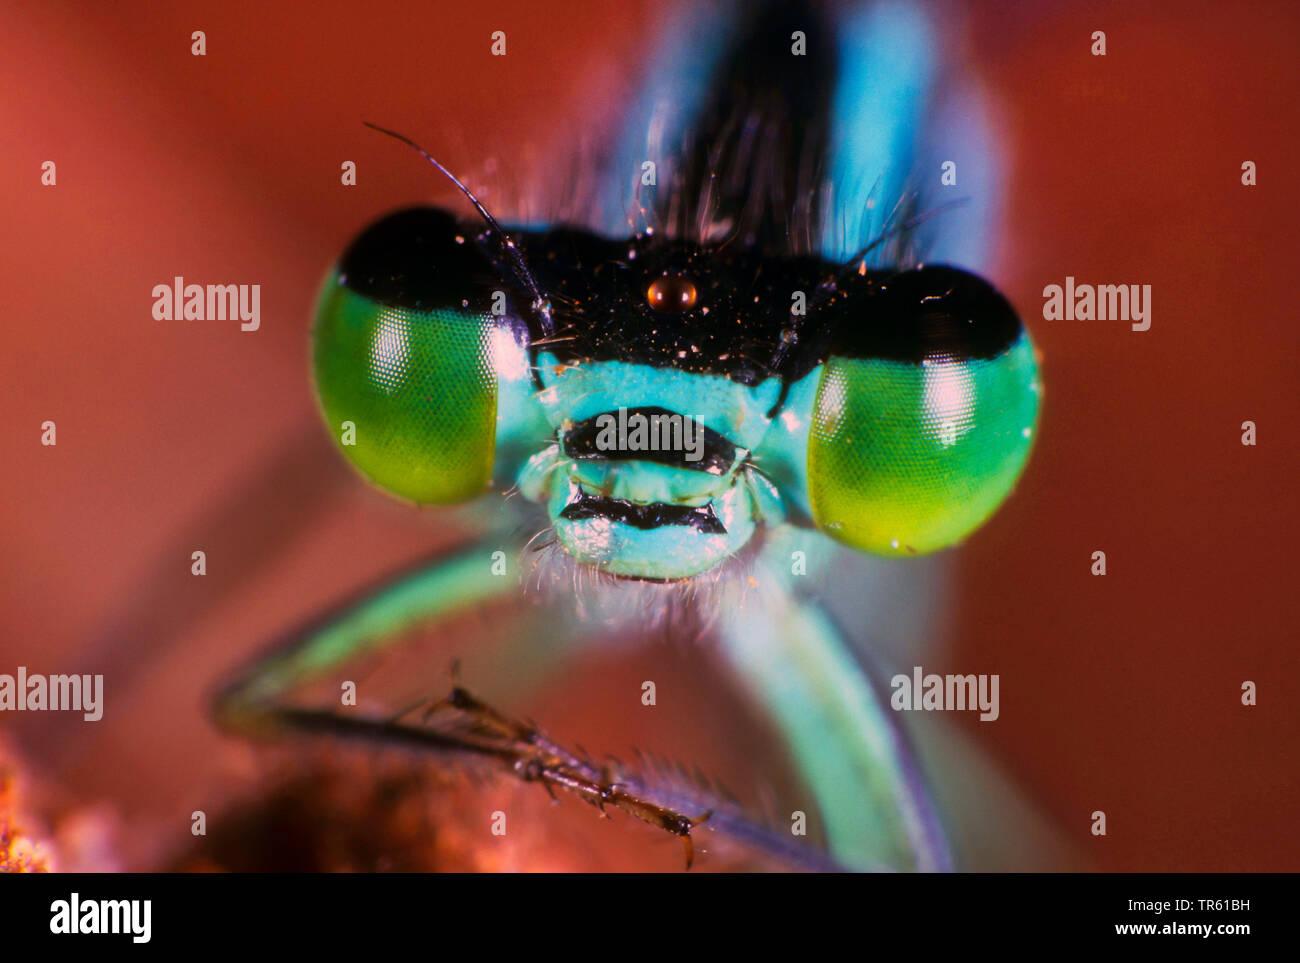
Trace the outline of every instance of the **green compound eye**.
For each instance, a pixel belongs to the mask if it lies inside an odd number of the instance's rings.
[[[491,270],[449,215],[424,208],[395,214],[368,229],[349,248],[321,295],[313,335],[314,376],[325,419],[344,453],[363,474],[393,494],[421,503],[447,504],[482,494],[492,479],[497,438],[500,353],[520,354],[511,334],[486,308],[491,299]]]
[[[340,434],[343,452],[371,480],[395,494],[422,503],[451,503],[471,497],[485,490],[492,473],[497,397],[496,379],[487,362],[488,338],[482,318],[447,310],[421,312],[376,304],[336,284],[321,300],[314,337],[315,378],[327,422]],[[349,437],[345,423],[355,426]]]
[[[1036,426],[1041,389],[1033,346],[1010,305],[991,287],[973,275],[950,268],[932,267],[897,275],[866,303],[862,325],[843,337],[824,367],[817,391],[808,446],[808,485],[813,518],[821,530],[858,549],[883,555],[927,553],[950,545],[976,529],[1010,493],[1029,455]]]

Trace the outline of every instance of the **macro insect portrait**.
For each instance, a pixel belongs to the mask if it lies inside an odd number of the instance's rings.
[[[1294,10],[1280,3],[1226,10],[877,0],[752,0],[547,7],[502,4],[78,9],[64,3],[3,13],[25,92],[6,108],[21,143],[5,176],[21,184],[6,289],[14,293],[7,582],[0,674],[0,867],[61,872],[1006,872],[1295,870],[1295,729],[1283,721],[1295,604],[1288,586],[1294,333],[1259,278],[1282,276],[1291,255],[1289,141],[1266,97],[1295,101]],[[107,911],[84,885],[50,910],[50,933],[107,932]],[[1158,899],[1095,915],[1107,924],[1192,894],[1159,887]]]

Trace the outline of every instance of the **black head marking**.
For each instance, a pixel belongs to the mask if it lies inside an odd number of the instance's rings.
[[[1017,339],[1022,328],[1014,310],[996,290],[972,273],[937,265],[914,270],[843,273],[841,266],[813,256],[766,256],[751,248],[646,238],[612,241],[571,229],[523,236],[539,276],[552,294],[558,337],[548,348],[563,362],[614,360],[723,376],[749,386],[774,376],[788,383],[800,379],[832,354],[918,363],[936,355],[956,359],[996,357]],[[644,295],[648,285],[664,275],[690,277],[697,294],[689,310],[666,312],[652,309]],[[803,295],[807,316],[792,315],[797,293]]]
[[[340,264],[340,284],[381,303],[421,310],[467,307],[485,312],[495,289],[507,291],[511,323],[525,329],[531,346],[551,352],[562,362],[619,361],[721,376],[751,386],[773,376],[791,384],[833,355],[918,363],[927,358],[991,358],[1008,349],[1022,329],[1013,308],[994,288],[973,274],[943,265],[898,272],[843,272],[842,266],[813,256],[767,256],[753,248],[644,237],[616,241],[574,228],[515,232],[538,280],[551,297],[555,335],[549,335],[526,308],[531,292],[503,277],[491,242],[472,227],[435,208],[401,210],[370,227],[349,246]],[[670,311],[656,309],[645,296],[651,284],[664,277],[689,278],[696,295],[689,309]],[[807,316],[791,315],[797,291],[806,295]]]
[[[977,275],[949,266],[929,266],[880,277],[859,306],[861,323],[839,323],[828,346],[831,353],[848,357],[874,358],[917,363],[927,359],[969,360],[994,358],[1006,351],[1020,337],[1022,326],[1019,317],[1006,299],[993,287]]]
[[[491,260],[487,259],[466,227],[447,212],[427,207],[402,210],[376,221],[353,240],[344,253],[339,264],[339,283],[360,295],[389,306],[420,310],[457,307],[470,298],[475,306],[501,279]]]

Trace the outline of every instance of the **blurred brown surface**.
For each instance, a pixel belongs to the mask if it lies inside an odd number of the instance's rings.
[[[0,363],[6,458],[0,509],[0,671],[89,671],[109,659],[111,721],[9,718],[28,759],[76,805],[107,800],[132,834],[186,833],[190,812],[228,794],[232,770],[257,780],[245,750],[214,733],[202,709],[214,680],[288,625],[449,537],[442,527],[364,488],[335,460],[316,428],[307,370],[306,324],[317,283],[349,237],[374,216],[402,203],[453,198],[399,148],[359,126],[363,118],[393,125],[429,144],[453,171],[479,171],[493,157],[504,180],[520,156],[562,155],[566,137],[616,115],[657,19],[650,5],[571,2],[559,8],[513,1],[423,7],[418,17],[390,4],[191,4],[186,12],[140,5],[8,4],[0,12],[6,258],[0,264],[6,340]],[[1293,48],[1300,17],[1294,4],[1108,4],[1051,10],[1027,2],[967,13],[972,62],[999,106],[1012,165],[998,283],[1026,316],[1045,357],[1046,405],[1037,449],[1017,496],[957,557],[960,577],[948,641],[953,665],[1002,674],[1003,711],[996,725],[965,725],[1102,869],[1300,869],[1295,563],[1296,324],[1294,299],[1298,67]],[[712,744],[706,712],[646,732],[600,701],[617,673],[637,678],[630,655],[594,658],[529,708],[568,737],[598,720],[608,751],[647,741],[742,779],[753,747]],[[1042,322],[1041,287],[1069,275],[1083,281],[1153,285],[1153,328],[1137,334],[1121,322]],[[151,288],[177,275],[202,283],[261,283],[262,331],[249,335],[224,322],[154,322]],[[599,824],[592,860],[538,859],[534,865],[677,869],[676,843],[636,837],[625,858],[607,824]],[[664,671],[709,704],[718,684],[684,658]],[[116,622],[142,598],[161,600],[139,625]],[[208,550],[208,579],[189,576],[189,551]],[[493,29],[508,30],[508,57],[486,56]],[[230,507],[242,524],[218,532],[203,525]],[[1092,810],[1107,811],[1109,836],[1087,835]],[[340,188],[339,164],[357,161],[358,186]],[[1259,187],[1240,186],[1241,161],[1258,163]],[[1107,31],[1108,56],[1088,55],[1092,30]],[[58,447],[39,446],[39,425],[57,421]],[[1259,424],[1258,447],[1239,444],[1241,421]],[[1240,683],[1258,683],[1259,706],[1240,706]],[[57,161],[58,187],[40,186],[42,161]],[[190,56],[193,29],[207,31],[207,57]],[[1109,575],[1089,575],[1092,551],[1106,551]],[[273,489],[245,488],[264,464]]]

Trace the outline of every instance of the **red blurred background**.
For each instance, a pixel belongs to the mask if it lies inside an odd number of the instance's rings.
[[[306,322],[322,272],[363,224],[401,203],[455,199],[393,143],[360,127],[366,118],[408,131],[459,173],[562,154],[567,139],[618,115],[662,15],[651,4],[568,1],[561,7],[503,0],[490,5],[282,4],[195,3],[186,12],[142,4],[8,3],[0,12],[5,213],[3,399],[6,466],[0,491],[0,671],[112,671],[104,723],[4,718],[52,825],[89,807],[123,848],[122,865],[149,864],[139,838],[185,838],[192,808],[218,808],[235,777],[258,772],[203,714],[212,683],[284,627],[447,539],[445,530],[359,484],[332,454],[316,423],[307,370]],[[1023,312],[1043,352],[1047,397],[1037,450],[1016,498],[955,556],[957,578],[943,642],[954,663],[1001,673],[1003,706],[996,725],[958,719],[1088,866],[1119,870],[1300,870],[1295,570],[1293,566],[1297,329],[1288,285],[1296,274],[1298,10],[1294,4],[1098,3],[1050,6],[1027,3],[938,7],[997,106],[1010,163],[1005,241],[994,280]],[[743,780],[753,746],[708,735],[746,709],[712,693],[693,717],[615,724],[603,749],[650,742]],[[178,275],[200,282],[262,284],[262,331],[245,335],[235,323],[153,321],[151,287]],[[1042,322],[1041,289],[1064,279],[1153,285],[1153,325],[1143,334],[1120,322]],[[611,680],[642,678],[625,654],[594,655],[528,709],[556,732],[582,732],[591,718],[617,718]],[[676,868],[677,848],[628,842],[575,805],[561,818],[616,854],[594,859],[522,854],[494,865]],[[714,693],[727,687],[679,651],[659,671],[685,688]],[[509,56],[488,57],[488,36],[507,30]],[[193,548],[208,551],[208,578],[188,574]],[[341,161],[358,163],[357,187],[339,186]],[[40,424],[57,421],[58,447],[40,447]],[[1108,836],[1088,833],[1094,809],[1107,811]],[[1257,422],[1259,445],[1240,445],[1242,421]],[[207,32],[207,56],[190,55],[191,31]],[[1242,681],[1258,684],[1259,705],[1241,706]],[[1259,186],[1241,186],[1244,160],[1257,162]],[[58,186],[40,185],[43,161],[57,162]],[[1106,551],[1109,575],[1090,575],[1093,551]],[[1107,32],[1108,56],[1088,53],[1096,29]]]

